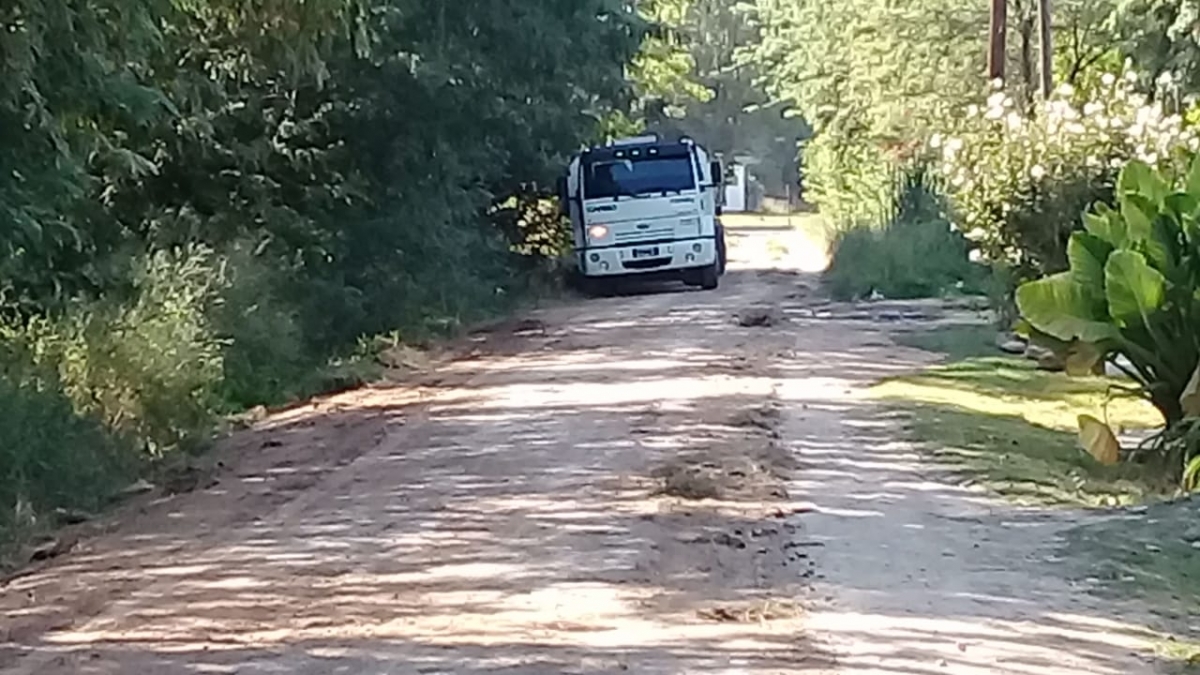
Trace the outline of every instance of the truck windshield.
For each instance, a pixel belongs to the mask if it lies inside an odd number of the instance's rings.
[[[585,195],[587,199],[677,192],[694,189],[695,181],[691,161],[686,157],[647,157],[641,158],[603,160],[587,165],[585,181]]]

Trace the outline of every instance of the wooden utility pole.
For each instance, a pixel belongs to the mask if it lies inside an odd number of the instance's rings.
[[[1048,99],[1053,91],[1054,84],[1053,65],[1052,22],[1050,0],[1038,0],[1040,39],[1040,54],[1041,58],[1040,71],[1040,80],[1043,99]]]
[[[988,52],[988,74],[989,80],[1005,80],[1007,21],[1007,0],[991,0],[991,13]]]

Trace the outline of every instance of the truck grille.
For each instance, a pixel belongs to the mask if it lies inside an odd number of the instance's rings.
[[[619,244],[647,241],[668,241],[675,238],[675,232],[674,227],[657,227],[645,229],[635,229],[624,231],[619,231],[614,233],[614,240]]]

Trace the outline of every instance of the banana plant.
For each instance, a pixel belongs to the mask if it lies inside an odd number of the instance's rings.
[[[1141,162],[1132,162],[1120,173],[1113,207],[1100,202],[1083,216],[1083,229],[1073,234],[1068,245],[1069,270],[1023,284],[1016,293],[1017,304],[1027,329],[1034,338],[1051,342],[1072,361],[1073,371],[1094,372],[1096,364],[1106,360],[1119,367],[1136,382],[1137,388],[1161,413],[1168,430],[1200,414],[1200,178],[1200,157],[1182,174],[1160,172]]]

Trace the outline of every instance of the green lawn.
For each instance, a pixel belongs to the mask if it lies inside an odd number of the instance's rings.
[[[1096,506],[1138,502],[1169,487],[1141,466],[1126,463],[1112,468],[1100,465],[1076,445],[1077,417],[1083,413],[1107,420],[1114,429],[1148,429],[1160,423],[1157,412],[1146,402],[1120,394],[1117,382],[1104,378],[1070,378],[1063,374],[1040,371],[1029,360],[1004,356],[982,340],[981,329],[968,327],[907,336],[900,341],[922,348],[934,348],[954,355],[948,362],[917,374],[885,380],[871,390],[872,396],[910,412],[907,429],[911,439],[922,444],[968,478],[1018,501],[1029,503]]]
[[[1114,381],[1104,378],[1070,378],[1063,374],[1039,371],[1027,360],[1000,355],[993,345],[994,330],[986,327],[968,326],[900,336],[902,344],[946,354],[944,363],[916,374],[889,379],[872,388],[871,395],[907,413],[906,433],[911,440],[928,449],[964,477],[1014,501],[1029,504],[1086,507],[1149,503],[1127,517],[1083,524],[1068,533],[1064,565],[1071,577],[1090,580],[1097,593],[1136,598],[1164,618],[1164,627],[1184,635],[1193,630],[1200,609],[1200,547],[1191,541],[1200,527],[1200,500],[1170,502],[1161,500],[1173,492],[1174,484],[1146,467],[1127,463],[1112,467],[1102,466],[1079,448],[1076,441],[1077,415],[1086,413],[1108,421],[1116,429],[1154,428],[1161,423],[1157,412],[1143,400],[1110,396]],[[1191,639],[1163,641],[1159,655],[1172,663],[1175,672],[1200,672],[1200,645]]]

